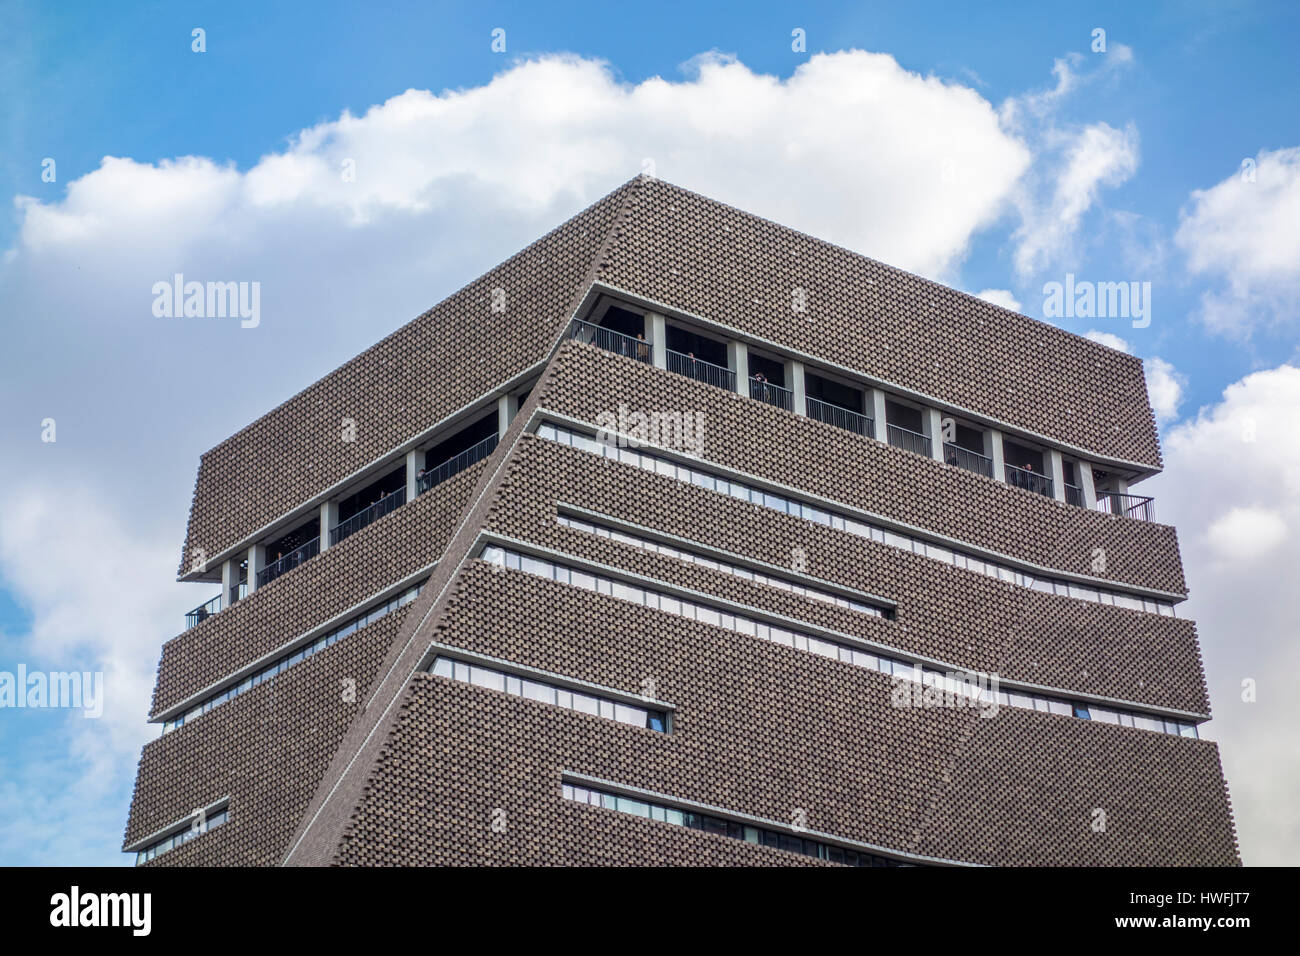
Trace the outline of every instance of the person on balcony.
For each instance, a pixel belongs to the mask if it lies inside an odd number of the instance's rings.
[[[636,355],[637,361],[648,362],[650,359],[650,348],[649,344],[645,339],[644,332],[637,333]]]

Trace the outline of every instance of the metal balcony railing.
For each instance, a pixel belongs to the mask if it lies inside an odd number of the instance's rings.
[[[571,323],[567,334],[569,338],[574,339],[640,362],[651,363],[653,358],[652,345],[650,341],[602,327],[582,320],[574,319]]]
[[[807,417],[874,439],[874,422],[872,418],[855,411],[810,397],[806,397]]]
[[[245,580],[230,588],[229,604],[235,603],[247,597],[248,593],[248,582]]]
[[[728,368],[716,365],[670,349],[666,351],[667,370],[730,391],[735,391],[735,372]]]
[[[185,617],[185,625],[187,630],[201,623],[209,617],[221,610],[221,594],[218,595],[187,613]]]
[[[406,489],[402,486],[341,523],[330,531],[330,546],[334,546],[347,537],[390,513],[406,503]]]
[[[1053,485],[1051,479],[1042,474],[1012,465],[1006,463],[1005,468],[1006,483],[1048,497],[1053,497]]]
[[[1077,486],[1066,483],[1064,485],[1065,501],[1069,504],[1078,507],[1085,507],[1085,497],[1082,487]]]
[[[888,444],[928,457],[931,455],[931,442],[930,438],[920,433],[914,432],[891,423],[887,423],[887,432]]]
[[[760,380],[751,376],[749,380],[749,389],[750,397],[766,403],[793,412],[793,392],[769,382]]]
[[[273,561],[257,572],[256,579],[258,588],[264,586],[283,574],[297,567],[320,552],[320,538],[316,537],[294,550]]]
[[[984,476],[993,479],[993,459],[951,443],[943,443],[944,459],[946,463]]]
[[[1113,515],[1151,522],[1155,522],[1154,498],[1111,492],[1098,492],[1097,510]]]
[[[417,494],[422,494],[431,488],[447,480],[476,463],[488,457],[497,446],[500,435],[493,434],[422,474],[417,476]]]

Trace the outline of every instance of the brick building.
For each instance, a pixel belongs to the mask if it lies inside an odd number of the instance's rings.
[[[143,750],[123,848],[149,864],[1238,865],[1231,810],[1216,745],[1197,736],[1210,712],[1194,624],[1177,613],[1186,591],[1176,534],[1134,488],[1162,466],[1140,360],[670,185],[643,177],[628,183],[201,457],[179,577],[221,587],[163,647],[151,715],[164,732]]]

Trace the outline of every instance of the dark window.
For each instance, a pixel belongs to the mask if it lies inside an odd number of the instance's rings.
[[[405,487],[405,466],[403,465],[363,488],[359,491],[341,500],[339,504],[339,523],[346,521],[389,494]]]
[[[645,322],[642,314],[617,306],[611,306],[604,314],[599,323],[600,327],[609,329],[634,337],[645,332]]]
[[[282,557],[295,551],[303,545],[319,537],[320,531],[320,521],[319,516],[313,516],[291,531],[266,545],[266,558],[267,564],[276,561]]]
[[[670,350],[686,355],[692,355],[699,360],[723,367],[728,367],[727,346],[723,343],[673,325],[668,325],[666,347]]]
[[[894,425],[919,434],[924,432],[921,410],[886,399],[886,416],[888,424]]]
[[[495,409],[493,412],[467,426],[435,445],[425,453],[424,466],[426,470],[434,468],[498,432],[498,417]]]
[[[982,455],[984,453],[983,432],[959,423],[955,423],[953,444],[959,447]]]
[[[864,394],[862,390],[806,372],[805,377],[806,396],[856,412],[861,412],[864,407]]]
[[[764,375],[768,383],[782,387],[786,387],[785,378],[785,368],[782,362],[776,361],[757,354],[751,351],[748,356],[748,368],[750,377],[755,377],[760,374]]]
[[[1045,475],[1044,460],[1044,455],[1042,451],[1030,448],[1015,442],[1004,439],[1004,460],[1006,464],[1026,470],[1031,470],[1041,475]]]

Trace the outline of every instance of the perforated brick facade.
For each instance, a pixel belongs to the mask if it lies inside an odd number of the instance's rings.
[[[1064,503],[564,337],[566,324],[602,294],[842,372],[1109,468],[1159,469],[1159,448],[1139,360],[660,182],[634,180],[202,457],[183,558],[246,548],[358,475],[390,470],[413,443],[472,405],[490,409],[504,385],[541,373],[491,455],[164,645],[152,710],[167,717],[260,663],[437,562],[418,598],[145,746],[124,845],[132,850],[226,797],[230,822],[156,858],[150,865],[834,865],[825,860],[563,798],[564,782],[592,779],[657,800],[908,862],[1005,865],[1236,865],[1240,860],[1216,744],[1179,733],[1210,716],[1195,624],[1180,617],[1037,590],[538,436],[546,422],[592,433],[612,410],[703,414],[703,445],[673,459],[1023,570],[1177,604],[1186,589],[1174,528]],[[719,604],[902,658],[976,672],[1081,705],[1082,712],[899,706],[892,678],[866,667],[481,560],[490,543]],[[505,667],[667,702],[668,733],[426,673],[436,644],[494,658]],[[576,509],[698,553],[692,562],[559,524],[556,515]],[[710,555],[796,583],[851,593],[889,609],[874,616],[709,566]],[[1170,733],[1087,718],[1089,705],[1145,715]],[[333,441],[343,416],[359,422],[357,442]],[[791,315],[791,289],[802,289],[809,312]],[[506,311],[492,311],[494,290],[504,290]]]

